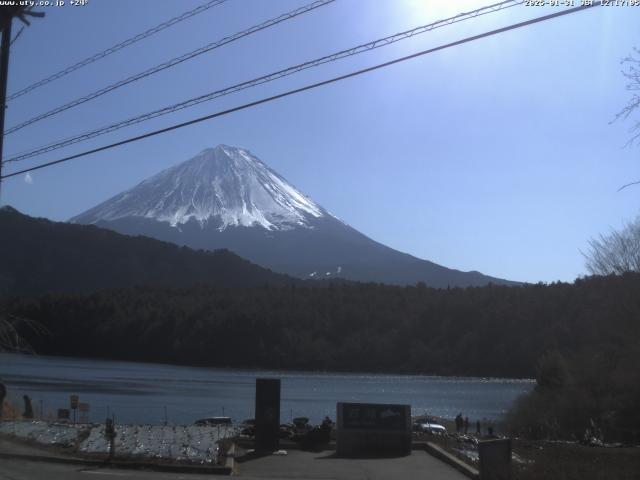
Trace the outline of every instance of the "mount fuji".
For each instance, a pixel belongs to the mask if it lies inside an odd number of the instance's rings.
[[[421,281],[432,287],[485,285],[490,282],[498,284],[513,284],[508,281],[487,276],[475,271],[465,272],[447,268],[400,252],[374,241],[343,222],[297,189],[246,149],[222,145],[204,150],[191,159],[163,171],[71,219],[71,223],[92,224],[130,235],[143,235],[198,249],[210,250],[226,248],[253,262],[276,271],[304,278],[337,278],[405,285]]]

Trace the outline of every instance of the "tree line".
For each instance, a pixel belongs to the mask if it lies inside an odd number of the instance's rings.
[[[401,287],[372,284],[328,284],[321,288],[301,285],[229,289],[203,286],[181,289],[142,287],[104,290],[89,294],[57,293],[34,297],[6,297],[5,309],[14,315],[39,322],[50,332],[47,336],[25,331],[26,339],[42,354],[65,355],[218,366],[352,371],[424,373],[429,374],[528,377],[536,376],[537,361],[545,352],[556,351],[568,356],[590,351],[619,352],[640,340],[640,274],[580,279],[573,284],[561,283],[509,287],[489,285],[485,287],[434,289],[423,286]]]

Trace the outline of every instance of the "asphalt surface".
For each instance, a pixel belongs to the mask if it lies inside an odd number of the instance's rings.
[[[238,477],[249,480],[259,479],[286,480],[296,479],[307,480],[324,480],[328,479],[345,480],[364,480],[415,479],[426,478],[436,480],[468,480],[468,478],[450,466],[423,451],[416,450],[406,457],[386,458],[369,458],[355,459],[337,458],[334,451],[314,452],[291,450],[285,455],[270,455],[245,461],[239,460],[236,467]]]
[[[366,480],[410,479],[427,478],[437,480],[466,480],[467,478],[456,470],[422,451],[415,451],[409,456],[397,458],[373,459],[349,459],[335,458],[332,452],[318,452],[289,451],[287,455],[273,455],[244,461],[237,465],[237,473],[233,476],[248,480],[290,480],[294,479],[307,480]],[[150,479],[211,479],[213,475],[206,475],[186,473],[170,473],[140,470],[128,470],[106,467],[95,467],[13,459],[5,459],[0,462],[0,480],[29,480],[33,479],[62,480],[82,480],[110,478],[143,480]]]
[[[100,468],[42,462],[2,459],[0,463],[0,480],[32,480],[36,479],[57,480],[87,480],[104,478],[146,480],[178,479],[191,480],[207,479],[211,480],[212,475],[206,475],[183,473],[178,474],[139,470],[122,470],[108,467]]]
[[[337,458],[333,450],[314,452],[295,450],[288,450],[285,455],[246,456],[237,459],[234,477],[250,480],[268,479],[273,480],[329,480],[372,480],[405,479],[410,480],[422,478],[437,480],[467,480],[467,477],[452,467],[422,450],[414,450],[409,456],[390,458]],[[171,473],[146,470],[129,470],[105,466],[95,466],[49,462],[45,457],[49,456],[56,457],[60,455],[49,449],[0,438],[0,451],[6,455],[26,455],[39,457],[42,461],[12,458],[0,458],[0,480],[26,480],[36,479],[59,480],[83,480],[113,477],[113,478],[142,480],[149,479],[211,479],[213,475],[196,473]]]

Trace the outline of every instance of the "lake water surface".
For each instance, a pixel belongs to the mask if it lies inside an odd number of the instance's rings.
[[[206,368],[72,358],[0,354],[0,380],[7,385],[11,399],[19,404],[24,393],[32,397],[35,412],[55,412],[59,408],[69,408],[69,394],[78,394],[81,402],[90,403],[90,421],[103,421],[108,412],[116,415],[116,422],[160,424],[167,420],[169,424],[190,424],[199,417],[227,415],[237,421],[254,417],[255,381],[257,377],[281,378],[282,382],[282,404],[281,419],[283,423],[297,416],[308,416],[317,424],[326,414],[335,419],[337,401],[411,404],[413,416],[425,413],[450,419],[461,412],[473,422],[478,419],[498,420],[518,396],[531,390],[535,384],[530,380],[446,377],[410,375],[326,373]]]

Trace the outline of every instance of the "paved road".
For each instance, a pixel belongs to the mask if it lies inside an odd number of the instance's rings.
[[[212,475],[189,474],[183,473],[178,474],[137,470],[124,470],[109,468],[99,468],[74,465],[2,459],[0,463],[0,480],[31,480],[35,479],[58,480],[95,480],[112,478],[116,480],[125,480],[129,479],[136,480],[172,480],[176,479],[191,480],[211,480]]]
[[[313,452],[291,450],[285,455],[272,455],[251,459],[237,463],[236,476],[246,480],[290,480],[294,479],[307,480],[378,480],[399,479],[468,480],[461,473],[423,451],[416,450],[410,455],[405,457],[382,459],[350,459],[336,458],[333,451]],[[2,458],[0,462],[0,480],[27,480],[43,478],[49,480],[84,480],[105,478],[141,480],[154,479],[189,479],[193,480],[210,479],[211,475],[172,473],[87,466]],[[43,455],[44,451],[28,446],[0,441],[0,446],[11,447],[14,453]]]
[[[237,465],[238,477],[248,480],[268,479],[273,480],[289,480],[293,479],[310,480],[381,480],[398,479],[417,480],[421,479],[440,480],[469,480],[466,476],[423,451],[413,451],[411,455],[405,457],[382,459],[352,459],[336,458],[333,451],[316,453],[296,450],[290,450],[286,456],[273,455],[250,460]]]

